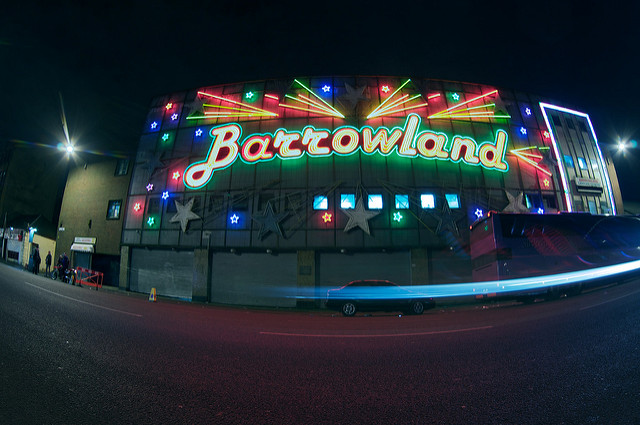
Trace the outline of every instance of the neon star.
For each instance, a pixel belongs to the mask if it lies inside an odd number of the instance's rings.
[[[325,223],[333,221],[332,220],[332,214],[325,212],[325,213],[322,217]]]
[[[452,94],[452,99],[456,101],[458,101],[460,98],[459,94],[455,93]]]
[[[331,87],[328,85],[324,85],[322,88],[323,92],[326,93],[330,92],[331,91]]]
[[[180,173],[177,171],[173,173],[172,177],[174,180],[178,180],[180,177]]]
[[[543,135],[545,138],[549,138],[550,137],[550,133],[548,131],[544,131],[543,134]]]
[[[254,95],[254,93],[250,91],[245,94],[245,98],[248,99],[252,99]]]
[[[530,116],[532,113],[531,109],[528,107],[524,109],[526,110],[525,111],[526,115]]]
[[[545,178],[543,181],[543,183],[545,187],[549,187],[550,186],[550,182],[549,180]]]
[[[474,213],[478,219],[482,218],[484,214],[483,215],[483,210],[479,208],[477,208]]]
[[[169,192],[168,191],[164,191],[162,194],[162,199],[164,200],[168,199],[169,195]]]
[[[527,129],[525,127],[521,127],[520,130],[520,131],[522,135],[526,135],[527,133]]]
[[[167,103],[166,108],[168,110],[170,110],[173,106],[173,104],[171,103]]]
[[[150,126],[152,130],[153,129],[156,129],[158,125],[159,124],[155,121],[153,122],[152,122]]]
[[[385,85],[386,86],[382,86],[381,91],[385,93],[385,94],[389,92],[390,90],[389,86]]]
[[[162,136],[162,140],[165,141],[167,141],[169,139],[169,135],[170,134],[166,133]]]
[[[175,113],[171,115],[171,119],[175,121],[176,119],[177,121],[178,116],[178,115],[179,114]]]
[[[202,129],[197,129],[195,133],[195,136],[198,137],[202,136],[203,132]]]
[[[156,220],[152,217],[149,217],[147,221],[147,223],[150,227],[154,225],[155,221]]]
[[[149,183],[146,187],[146,188],[148,192],[153,190],[154,185],[151,183]]]
[[[135,203],[134,208],[133,206],[134,211],[138,212],[141,208],[141,204],[138,202],[139,203]]]
[[[538,208],[537,213],[540,214],[544,214],[544,212],[543,208]]]
[[[238,224],[239,220],[240,217],[235,214],[233,214],[230,218],[231,223],[234,224]]]
[[[401,221],[403,217],[401,213],[399,212],[395,212],[393,216],[393,220],[399,222]]]

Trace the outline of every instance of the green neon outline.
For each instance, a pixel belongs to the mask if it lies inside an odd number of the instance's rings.
[[[273,160],[277,157],[281,160],[290,160],[299,159],[305,156],[312,158],[328,157],[334,155],[345,157],[353,155],[359,151],[364,154],[370,156],[375,154],[385,156],[395,153],[402,158],[449,161],[457,164],[461,162],[468,166],[480,166],[490,171],[508,172],[509,164],[505,159],[508,149],[509,136],[507,131],[502,129],[495,130],[494,141],[487,141],[480,143],[473,137],[465,137],[457,134],[450,138],[446,133],[429,129],[420,131],[422,120],[418,114],[408,114],[403,126],[396,126],[390,129],[385,126],[381,126],[376,129],[368,125],[357,128],[348,124],[337,127],[332,131],[326,128],[317,128],[312,125],[307,125],[301,130],[291,130],[281,127],[272,132],[252,133],[243,138],[243,127],[238,123],[228,123],[211,127],[209,134],[212,139],[210,146],[203,160],[192,163],[185,169],[182,176],[183,182],[187,188],[194,190],[200,189],[209,183],[215,172],[221,171],[233,165],[239,157],[245,164],[250,165]],[[303,144],[300,148],[301,155],[293,157],[284,157],[279,154],[280,149],[275,147],[271,158],[248,161],[243,158],[242,149],[249,138],[270,136],[270,146],[278,132],[283,131],[287,134],[297,134],[300,138],[295,142],[299,142],[304,138],[304,133],[308,128],[315,132],[323,131],[329,133],[329,137],[320,140],[331,141],[337,131],[345,128],[356,131],[359,136],[358,146],[351,152],[345,154],[334,151],[331,142],[328,147],[331,151],[327,154],[311,154]],[[233,161],[226,166],[213,170],[208,180],[197,188],[187,184],[184,177],[193,166],[206,163],[213,147],[213,130],[227,126],[236,126],[239,130],[239,135],[236,143],[238,147],[238,153]],[[387,137],[396,130],[401,130],[403,134],[388,153],[381,152],[379,143],[373,153],[364,152],[362,132],[366,128],[370,129],[374,138],[380,131],[387,131]],[[416,140],[427,132],[437,135],[443,135],[446,139],[442,149],[447,153],[448,158],[428,157],[420,153],[416,146]],[[495,146],[495,141],[499,132],[503,132],[505,136],[505,147],[499,160],[506,165],[506,169],[502,170],[494,167],[488,167],[483,164],[480,158],[479,152],[482,146],[486,145]],[[462,157],[454,161],[451,157],[451,144],[456,137],[473,140],[477,147],[473,154],[480,159],[478,164],[469,163]],[[417,151],[415,155],[399,154],[399,145],[406,135],[406,129],[412,115],[417,117],[416,131],[409,146]]]

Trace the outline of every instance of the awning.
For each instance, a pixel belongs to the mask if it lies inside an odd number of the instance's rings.
[[[73,251],[86,252],[93,253],[94,251],[94,246],[95,245],[91,244],[74,243],[73,245],[72,243],[71,250]]]

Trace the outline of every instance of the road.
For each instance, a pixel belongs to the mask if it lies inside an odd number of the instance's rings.
[[[143,295],[75,287],[0,265],[0,424],[158,423],[285,424],[631,424],[640,422],[640,280],[550,302],[484,308],[480,305],[437,308],[417,317],[383,313],[345,318],[328,311],[280,311],[223,307],[164,300],[151,303]]]

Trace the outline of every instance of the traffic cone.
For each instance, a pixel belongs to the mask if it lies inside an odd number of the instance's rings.
[[[156,302],[157,300],[156,292],[156,288],[154,286],[151,290],[149,297],[149,301],[152,302]]]

